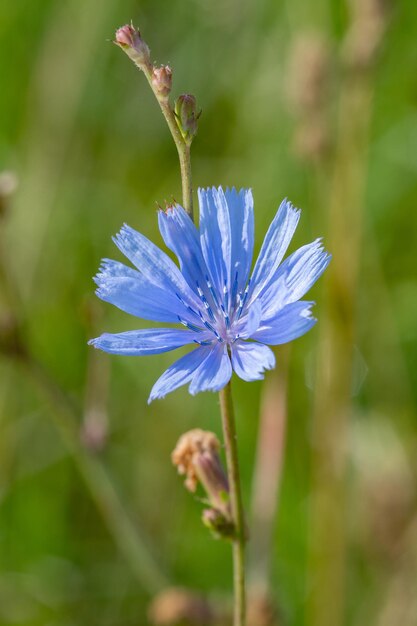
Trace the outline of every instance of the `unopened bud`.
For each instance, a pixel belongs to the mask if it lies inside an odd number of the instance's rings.
[[[177,98],[175,105],[175,113],[178,126],[186,142],[190,144],[197,133],[198,127],[198,121],[201,114],[201,109],[197,114],[197,108],[195,96],[188,94],[182,94]]]
[[[172,85],[172,69],[167,65],[156,68],[158,67],[153,68],[152,75],[152,84],[156,94],[163,98],[168,98],[171,91]]]
[[[121,47],[137,66],[141,69],[150,65],[150,52],[149,48],[141,36],[140,31],[131,25],[125,25],[116,31],[114,43]]]
[[[211,508],[209,509],[204,509],[202,515],[202,522],[212,533],[217,538],[225,538],[232,539],[235,535],[235,530],[233,522],[220,511],[216,509]]]

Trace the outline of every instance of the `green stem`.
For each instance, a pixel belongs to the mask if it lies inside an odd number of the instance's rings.
[[[233,541],[234,592],[234,626],[245,626],[245,545],[246,535],[240,482],[236,433],[233,403],[230,381],[219,393],[225,445],[232,514],[235,530],[235,537]]]
[[[144,67],[143,71],[154,94],[159,104],[172,136],[177,149],[179,158],[182,184],[182,199],[183,205],[189,216],[193,221],[193,198],[191,166],[190,150],[190,146],[184,139],[179,128],[173,111],[167,97],[162,97],[156,92],[152,83],[152,67]]]

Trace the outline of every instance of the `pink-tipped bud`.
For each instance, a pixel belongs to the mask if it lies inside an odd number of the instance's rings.
[[[139,30],[132,25],[125,25],[116,31],[114,43],[121,47],[140,69],[150,66],[150,49],[142,38]]]
[[[198,121],[201,114],[201,109],[197,114],[197,108],[196,99],[193,95],[187,94],[182,94],[177,98],[175,105],[175,113],[178,126],[186,142],[190,144],[197,133],[198,127]]]
[[[171,68],[167,65],[159,67],[153,68],[152,75],[152,84],[156,94],[162,98],[168,98],[171,91],[172,85],[172,72]]]

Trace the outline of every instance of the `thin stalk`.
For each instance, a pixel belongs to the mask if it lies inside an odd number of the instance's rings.
[[[235,528],[235,536],[233,540],[234,595],[234,613],[233,626],[245,626],[246,603],[245,596],[245,543],[246,537],[244,516],[240,482],[238,456],[234,411],[230,381],[219,393],[225,446],[230,494],[232,515]]]
[[[167,97],[162,97],[156,92],[152,82],[152,70],[150,65],[142,69],[157,100],[170,131],[178,152],[180,167],[182,186],[182,199],[183,205],[189,216],[193,221],[193,196],[190,152],[190,145],[184,139],[179,128],[173,111]]]

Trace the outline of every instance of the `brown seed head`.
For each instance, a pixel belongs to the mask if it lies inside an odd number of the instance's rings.
[[[187,432],[181,436],[171,456],[172,462],[178,469],[178,474],[186,476],[185,485],[189,491],[195,492],[198,484],[198,476],[196,466],[196,462],[199,456],[206,454],[218,457],[218,453],[220,449],[220,442],[214,433],[198,429],[194,429]]]
[[[161,592],[153,599],[148,611],[148,616],[151,623],[160,626],[167,626],[181,624],[185,626],[207,626],[213,623],[213,613],[208,603],[202,596],[184,588],[171,587]]]

